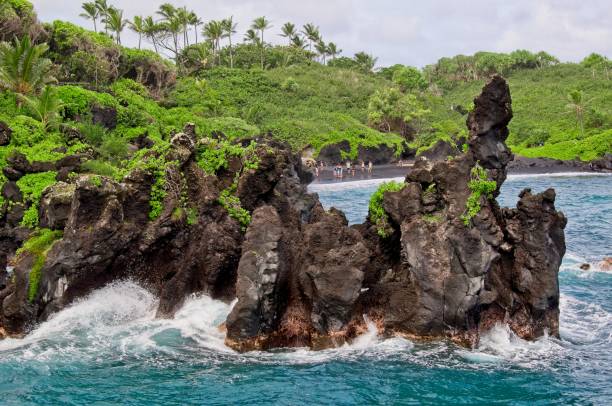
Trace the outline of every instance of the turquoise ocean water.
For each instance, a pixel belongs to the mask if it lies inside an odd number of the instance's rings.
[[[216,327],[226,316],[231,306],[205,297],[192,297],[174,320],[154,320],[156,298],[133,282],[126,281],[110,285],[57,314],[25,338],[0,341],[0,404],[15,405],[73,405],[235,404],[330,405],[369,404],[518,404],[526,405],[569,404],[612,404],[612,274],[599,271],[595,264],[605,256],[612,256],[612,176],[513,176],[504,184],[500,204],[514,206],[520,189],[531,187],[536,193],[552,186],[557,190],[557,205],[568,217],[567,239],[568,251],[561,270],[561,340],[546,337],[532,343],[517,339],[505,326],[498,326],[485,337],[477,349],[467,350],[446,342],[422,344],[400,339],[379,340],[374,329],[350,346],[317,352],[302,349],[269,353],[236,354],[223,345],[224,335]],[[352,224],[365,219],[369,197],[377,187],[377,180],[364,182],[312,186],[326,207],[334,206],[344,210]],[[578,270],[582,262],[594,264],[590,271]]]

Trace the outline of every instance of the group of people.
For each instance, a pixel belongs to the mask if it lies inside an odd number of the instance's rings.
[[[341,179],[345,176],[355,176],[357,169],[357,165],[352,163],[350,160],[347,160],[345,164],[339,163],[334,164],[333,167],[334,177]],[[370,175],[373,171],[373,165],[372,161],[368,161],[367,166],[365,161],[361,160],[359,165],[362,173],[368,172]],[[315,168],[315,176],[318,178],[325,167],[325,163],[321,161],[316,163]]]

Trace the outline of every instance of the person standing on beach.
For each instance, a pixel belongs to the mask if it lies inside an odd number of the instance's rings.
[[[362,159],[361,164],[361,172],[364,173],[365,171],[365,163]]]
[[[373,172],[373,166],[372,161],[369,161],[368,164],[368,173],[372,174],[371,173]]]

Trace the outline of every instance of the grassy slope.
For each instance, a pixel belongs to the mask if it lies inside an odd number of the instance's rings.
[[[311,145],[317,152],[323,145],[348,139],[352,146],[352,156],[356,155],[358,145],[377,145],[384,143],[391,146],[401,144],[403,138],[394,134],[384,134],[367,127],[367,107],[370,95],[377,89],[390,84],[385,80],[371,75],[369,76],[352,71],[313,64],[309,66],[295,66],[264,71],[214,70],[206,74],[209,86],[213,88],[222,102],[222,115],[237,116],[258,127],[264,132],[272,132],[277,138],[289,142],[296,150]]]
[[[578,156],[584,160],[589,160],[608,152],[612,152],[612,124],[609,120],[612,116],[612,81],[606,79],[600,74],[593,78],[591,70],[574,64],[563,64],[539,70],[526,70],[515,72],[507,77],[512,93],[514,116],[510,126],[511,134],[508,141],[517,154],[529,157],[548,157],[562,159],[572,159]],[[460,127],[465,125],[465,117],[450,109],[450,105],[461,105],[468,108],[484,84],[484,81],[475,81],[457,86],[440,98],[430,98],[433,122],[451,122]],[[607,117],[607,122],[587,125],[585,129],[585,137],[582,138],[574,116],[567,107],[567,94],[574,89],[580,89],[586,94],[587,108],[594,108]],[[534,137],[545,141],[544,146],[534,146]]]

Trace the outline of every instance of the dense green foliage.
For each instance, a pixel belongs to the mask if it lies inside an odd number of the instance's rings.
[[[63,231],[54,231],[47,229],[40,229],[35,232],[32,235],[17,252],[17,255],[31,254],[34,258],[34,261],[29,274],[28,299],[32,303],[38,294],[42,268],[43,267],[48,253],[54,243],[61,239],[63,235]]]
[[[310,145],[317,153],[323,146],[347,139],[351,145],[351,157],[356,157],[358,145],[372,146],[383,144],[399,148],[403,139],[395,134],[384,134],[367,126],[367,108],[369,98],[375,90],[385,84],[385,80],[349,70],[314,65],[310,66],[295,66],[264,71],[258,70],[243,70],[215,69],[206,72],[205,77],[209,87],[219,96],[220,108],[227,115],[236,116],[258,127],[262,132],[273,134],[276,138],[287,142],[298,150]]]
[[[390,146],[399,154],[409,145],[420,153],[442,139],[459,146],[466,137],[465,120],[474,99],[491,73],[505,74],[512,92],[514,115],[508,141],[514,152],[524,156],[590,160],[612,151],[612,83],[609,76],[611,61],[598,53],[589,55],[579,64],[561,63],[549,54],[518,50],[508,54],[484,52],[445,58],[422,70],[400,64],[375,70],[376,58],[362,51],[349,59],[333,42],[326,43],[316,24],[309,23],[300,28],[290,22],[279,27],[284,45],[268,44],[274,26],[264,16],[255,19],[241,42],[233,19],[204,22],[184,7],[162,4],[155,17],[139,17],[127,22],[120,10],[101,0],[84,3],[82,16],[94,24],[94,32],[68,22],[56,21],[41,27],[29,1],[11,0],[0,5],[0,24],[13,34],[10,38],[1,33],[0,60],[0,119],[13,130],[9,145],[0,147],[0,164],[4,167],[11,154],[21,153],[30,161],[54,162],[76,152],[87,154],[81,171],[120,180],[136,167],[148,171],[155,179],[151,192],[149,218],[159,218],[171,188],[181,189],[174,164],[166,159],[170,137],[189,123],[195,123],[198,137],[197,162],[208,175],[228,168],[229,159],[239,158],[245,171],[258,166],[253,159],[256,144],[243,148],[240,139],[268,134],[298,150],[310,149],[315,157],[326,146],[348,140],[351,149],[341,157],[356,159],[360,147]],[[29,174],[19,180],[27,211],[21,225],[38,227],[38,205],[43,189],[55,182],[56,173]],[[221,194],[219,201],[244,228],[251,219],[235,195],[236,182]],[[128,27],[139,35],[138,49],[121,46],[121,33]],[[371,216],[385,235],[388,223],[379,202],[371,207]],[[488,194],[490,183],[476,173],[473,196]],[[180,215],[194,221],[195,214],[179,189],[181,202]],[[97,121],[95,111],[117,112],[115,123]],[[467,219],[479,210],[479,196],[468,201]],[[141,49],[142,40],[151,44],[156,51]],[[2,208],[16,203],[0,200]],[[0,173],[0,186],[7,179]],[[172,55],[172,62],[161,55]],[[139,146],[145,138],[147,147]]]
[[[401,183],[392,181],[381,184],[374,194],[371,197],[369,204],[369,218],[372,224],[376,225],[377,232],[380,237],[385,238],[389,237],[389,236],[392,231],[389,222],[388,216],[383,207],[384,196],[386,192],[397,192],[401,190],[405,187],[405,183]]]

